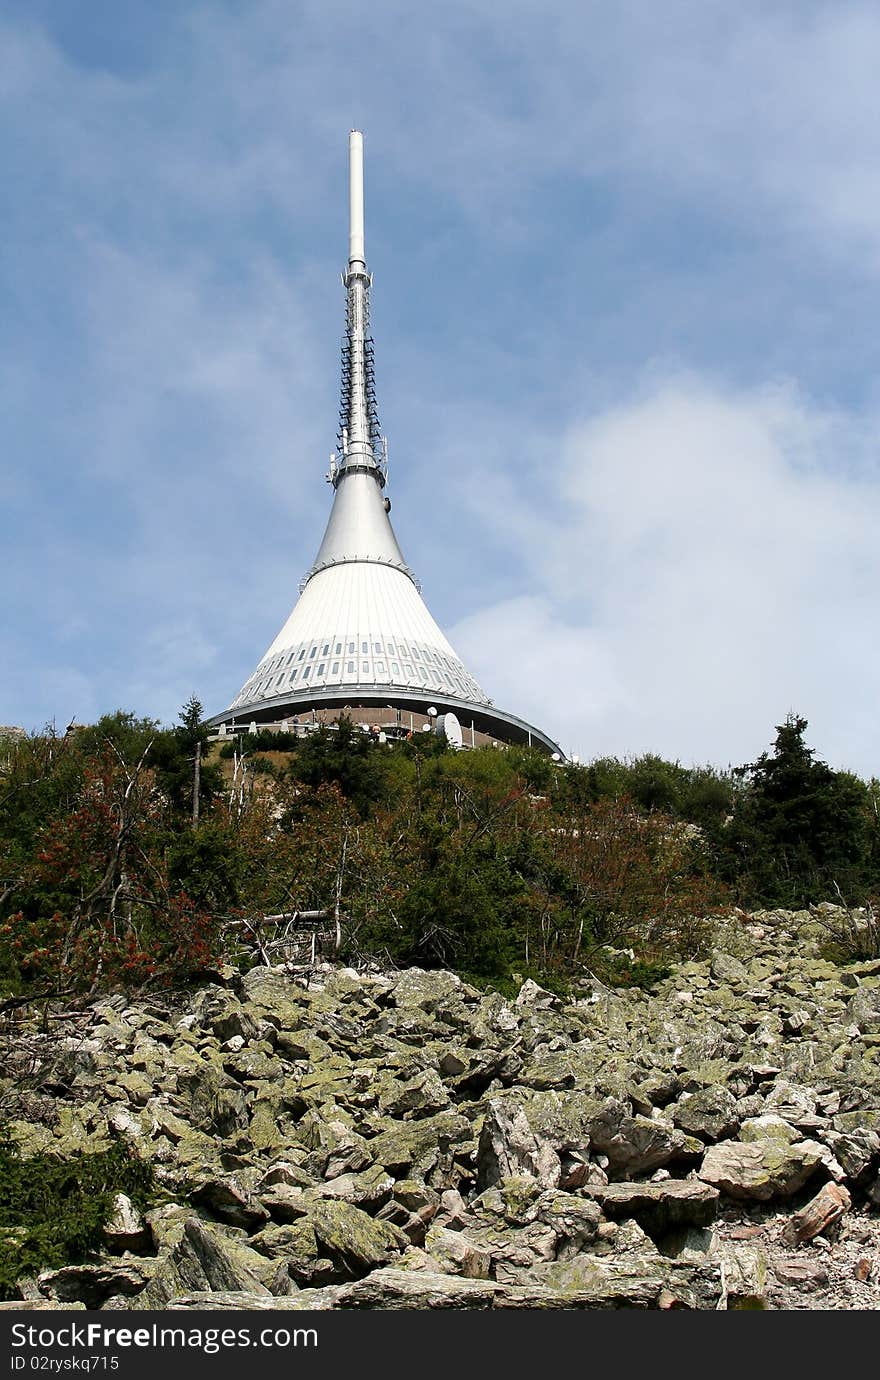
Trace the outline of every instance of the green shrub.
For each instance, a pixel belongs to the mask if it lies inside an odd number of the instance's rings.
[[[150,1165],[131,1157],[129,1150],[120,1145],[103,1152],[84,1154],[60,1161],[45,1153],[24,1159],[8,1133],[0,1132],[0,1299],[13,1299],[15,1282],[26,1275],[80,1261],[101,1242],[102,1227],[111,1218],[114,1195],[124,1191],[138,1207],[146,1206],[154,1183]]]

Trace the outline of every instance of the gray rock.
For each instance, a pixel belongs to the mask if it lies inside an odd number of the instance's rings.
[[[208,1208],[212,1215],[229,1224],[251,1232],[269,1220],[270,1213],[253,1192],[238,1176],[233,1174],[224,1176],[209,1175],[198,1183],[190,1193],[190,1202]]]
[[[112,1215],[102,1229],[102,1236],[107,1247],[111,1252],[120,1254],[125,1251],[137,1253],[148,1249],[151,1244],[151,1233],[142,1216],[125,1193],[118,1193],[114,1196]]]
[[[223,1137],[245,1128],[248,1123],[247,1103],[243,1090],[219,1068],[206,1061],[199,1061],[178,1074],[178,1087],[188,1100],[192,1124],[199,1130]]]
[[[345,1309],[430,1310],[439,1309],[483,1309],[493,1307],[503,1287],[494,1281],[465,1278],[461,1276],[427,1271],[409,1271],[391,1268],[377,1269],[359,1282],[342,1287],[337,1294],[336,1306]]]
[[[710,1147],[698,1172],[699,1178],[717,1188],[727,1197],[746,1201],[763,1202],[792,1196],[808,1182],[821,1164],[821,1147],[807,1142],[790,1145],[775,1139],[765,1139],[749,1143],[729,1142]]]
[[[744,964],[734,956],[719,950],[714,950],[711,957],[710,971],[713,978],[722,983],[728,984],[747,983],[749,977],[748,970]]]
[[[312,1223],[304,1217],[290,1225],[266,1227],[253,1236],[249,1243],[253,1249],[283,1267],[288,1280],[296,1287],[320,1286],[332,1283],[338,1278],[339,1273],[335,1264],[327,1255],[323,1255]],[[273,1293],[288,1292],[279,1288],[277,1268],[268,1275]]]
[[[464,1153],[474,1146],[474,1133],[470,1122],[458,1112],[447,1111],[414,1122],[400,1123],[376,1136],[369,1144],[374,1162],[383,1166],[391,1173],[396,1174],[418,1169],[423,1177],[436,1165],[443,1154],[453,1148]]]
[[[492,1260],[490,1252],[467,1237],[464,1233],[433,1225],[428,1231],[425,1238],[425,1251],[437,1262],[441,1272],[458,1275],[472,1279],[485,1279],[489,1277]]]
[[[683,1134],[665,1121],[630,1115],[627,1104],[609,1097],[590,1122],[589,1131],[592,1147],[607,1156],[609,1173],[621,1177],[636,1173],[643,1174],[666,1164],[686,1147]]]
[[[243,1291],[269,1294],[269,1289],[258,1276],[265,1272],[266,1262],[255,1251],[224,1235],[222,1230],[191,1216],[183,1222],[179,1239],[160,1258],[152,1278],[146,1289],[133,1302],[132,1307],[140,1309],[164,1309],[175,1296],[197,1290]]]
[[[820,1138],[828,1145],[848,1180],[855,1184],[861,1185],[869,1179],[880,1156],[880,1136],[877,1132],[867,1128],[858,1128],[847,1134],[827,1130]]]
[[[81,1302],[60,1302],[54,1299],[44,1299],[38,1300],[31,1299],[21,1300],[0,1301],[0,1310],[17,1312],[26,1311],[69,1311],[86,1310],[86,1305]]]
[[[857,1027],[861,1032],[875,1034],[880,1032],[880,986],[874,978],[868,986],[867,981],[857,989],[847,1005],[846,1012],[847,1020]]]
[[[561,1173],[560,1158],[548,1141],[538,1139],[532,1130],[522,1105],[511,1099],[489,1101],[477,1149],[477,1187],[482,1190],[505,1178],[524,1175],[535,1179],[544,1186],[553,1187],[559,1184]]]
[[[681,1099],[670,1111],[674,1125],[689,1135],[693,1135],[706,1142],[712,1143],[735,1135],[740,1125],[736,1100],[727,1088],[721,1086],[705,1088]]]
[[[410,968],[401,973],[391,988],[391,998],[395,1006],[401,1008],[420,1007],[430,1013],[452,1001],[461,1001],[466,993],[470,991],[456,975],[446,971],[427,971],[416,968]]]
[[[429,1069],[419,1075],[414,1079],[390,1090],[388,1096],[381,1099],[382,1110],[394,1117],[425,1115],[431,1115],[444,1109],[450,1105],[450,1096],[436,1070]]]
[[[341,1277],[355,1277],[390,1261],[410,1244],[408,1238],[393,1224],[375,1219],[354,1205],[341,1200],[313,1200],[306,1204],[305,1219],[313,1230],[321,1253],[337,1263]]]
[[[338,1198],[357,1206],[373,1214],[388,1201],[395,1187],[394,1179],[380,1165],[373,1165],[362,1173],[339,1175],[320,1184],[314,1191],[324,1198]]]
[[[584,1190],[598,1205],[606,1217],[613,1220],[633,1218],[654,1240],[681,1227],[707,1227],[716,1220],[720,1192],[713,1185],[693,1180],[668,1179],[660,1182],[631,1183],[612,1183],[605,1186],[587,1186]]]
[[[722,1292],[717,1308],[731,1311],[764,1311],[769,1307],[767,1295],[768,1271],[767,1255],[761,1247],[743,1243],[726,1243],[714,1252],[721,1266]]]
[[[88,1309],[99,1309],[110,1295],[122,1294],[128,1297],[141,1293],[150,1277],[152,1261],[129,1260],[112,1264],[88,1264],[68,1265],[56,1270],[42,1273],[38,1278],[39,1288],[45,1296],[63,1303],[81,1303]]]
[[[305,1289],[292,1296],[284,1297],[238,1291],[196,1291],[183,1294],[170,1300],[164,1307],[169,1311],[274,1311],[324,1311],[337,1307],[339,1289],[331,1288]]]

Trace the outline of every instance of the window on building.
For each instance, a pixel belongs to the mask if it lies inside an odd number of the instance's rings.
[[[301,649],[298,656],[298,660],[300,660],[300,661],[304,658],[305,654],[305,648]]]
[[[347,662],[347,673],[352,675],[355,671],[355,663],[352,659]]]
[[[341,655],[342,646],[342,642],[337,642],[335,645],[335,655]]]
[[[311,670],[311,667],[306,666],[303,670],[303,681],[309,678]]]
[[[331,669],[331,674],[334,675],[338,674],[339,666],[339,661],[333,661]]]
[[[296,679],[297,675],[297,670],[293,670],[289,676],[289,681],[292,683]]]
[[[356,649],[355,641],[350,641],[348,644],[348,650],[349,654],[354,653]]]
[[[373,642],[373,649],[374,653],[379,654],[382,650],[381,643],[377,642]]]
[[[309,658],[312,659],[316,656],[317,650],[317,646],[313,646],[309,652]]]
[[[379,674],[385,674],[385,663],[382,661],[376,661],[376,672]]]
[[[368,653],[369,649],[369,645],[367,641],[362,641],[361,646],[363,655],[364,654]]]
[[[367,674],[369,671],[369,662],[366,660],[362,662],[362,673]]]
[[[325,664],[327,664],[323,662],[318,665],[316,673],[317,676],[323,676],[325,669]]]
[[[395,662],[391,662],[391,670],[393,675],[397,677],[400,673],[399,668],[399,663]]]

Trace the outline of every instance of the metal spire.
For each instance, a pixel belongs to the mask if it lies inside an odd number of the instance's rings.
[[[328,566],[348,562],[376,562],[396,567],[417,583],[401,552],[389,518],[390,501],[382,495],[387,475],[387,443],[380,433],[375,393],[373,341],[369,334],[369,296],[372,279],[366,267],[364,244],[363,133],[353,130],[349,137],[349,260],[342,278],[346,291],[346,330],[342,346],[342,370],[338,451],[331,455],[328,479],[335,489],[333,506],[316,560],[301,584],[301,591],[313,576]]]
[[[331,457],[329,479],[336,487],[347,472],[367,470],[384,487],[387,465],[387,444],[381,435],[376,404],[373,341],[369,333],[371,275],[367,272],[364,244],[363,139],[361,131],[352,130],[349,137],[349,194],[350,214],[348,266],[342,276],[347,293],[346,312],[346,330],[342,347],[342,370],[339,431],[337,438],[338,452]]]

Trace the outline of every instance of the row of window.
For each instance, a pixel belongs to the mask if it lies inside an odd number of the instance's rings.
[[[370,658],[361,660],[355,656],[337,657],[328,661],[318,659],[318,644],[310,648],[304,648],[273,658],[271,663],[261,668],[237,697],[236,704],[251,702],[259,698],[272,698],[289,689],[328,679],[332,681],[342,678],[366,681],[386,680],[389,675],[392,680],[443,690],[469,698],[477,688],[463,672],[459,662],[424,649],[412,648],[412,657],[435,664],[427,668],[424,664],[416,666],[411,662]],[[356,648],[357,642],[324,643],[322,647]],[[361,640],[360,647],[369,649],[370,643]],[[381,649],[380,642],[374,642],[372,647]],[[297,664],[288,670],[294,658]],[[307,665],[298,664],[307,659]]]
[[[426,647],[419,648],[416,643],[396,642],[379,639],[371,643],[366,639],[348,639],[338,642],[314,643],[309,647],[303,647],[278,655],[258,670],[244,689],[243,693],[250,693],[282,667],[289,668],[292,662],[312,661],[316,660],[319,653],[325,657],[330,654],[330,648],[338,658],[344,647],[350,658],[356,652],[360,642],[360,655],[374,654],[382,657],[384,649],[392,664],[399,667],[400,661],[394,661],[397,651],[415,661],[423,661],[440,668],[441,679],[446,678],[446,672],[451,671],[458,680],[459,663],[451,658],[431,651]],[[377,670],[382,676],[385,670],[382,662],[377,662]],[[392,671],[393,675],[399,675],[400,671]],[[304,672],[301,679],[309,679]]]

